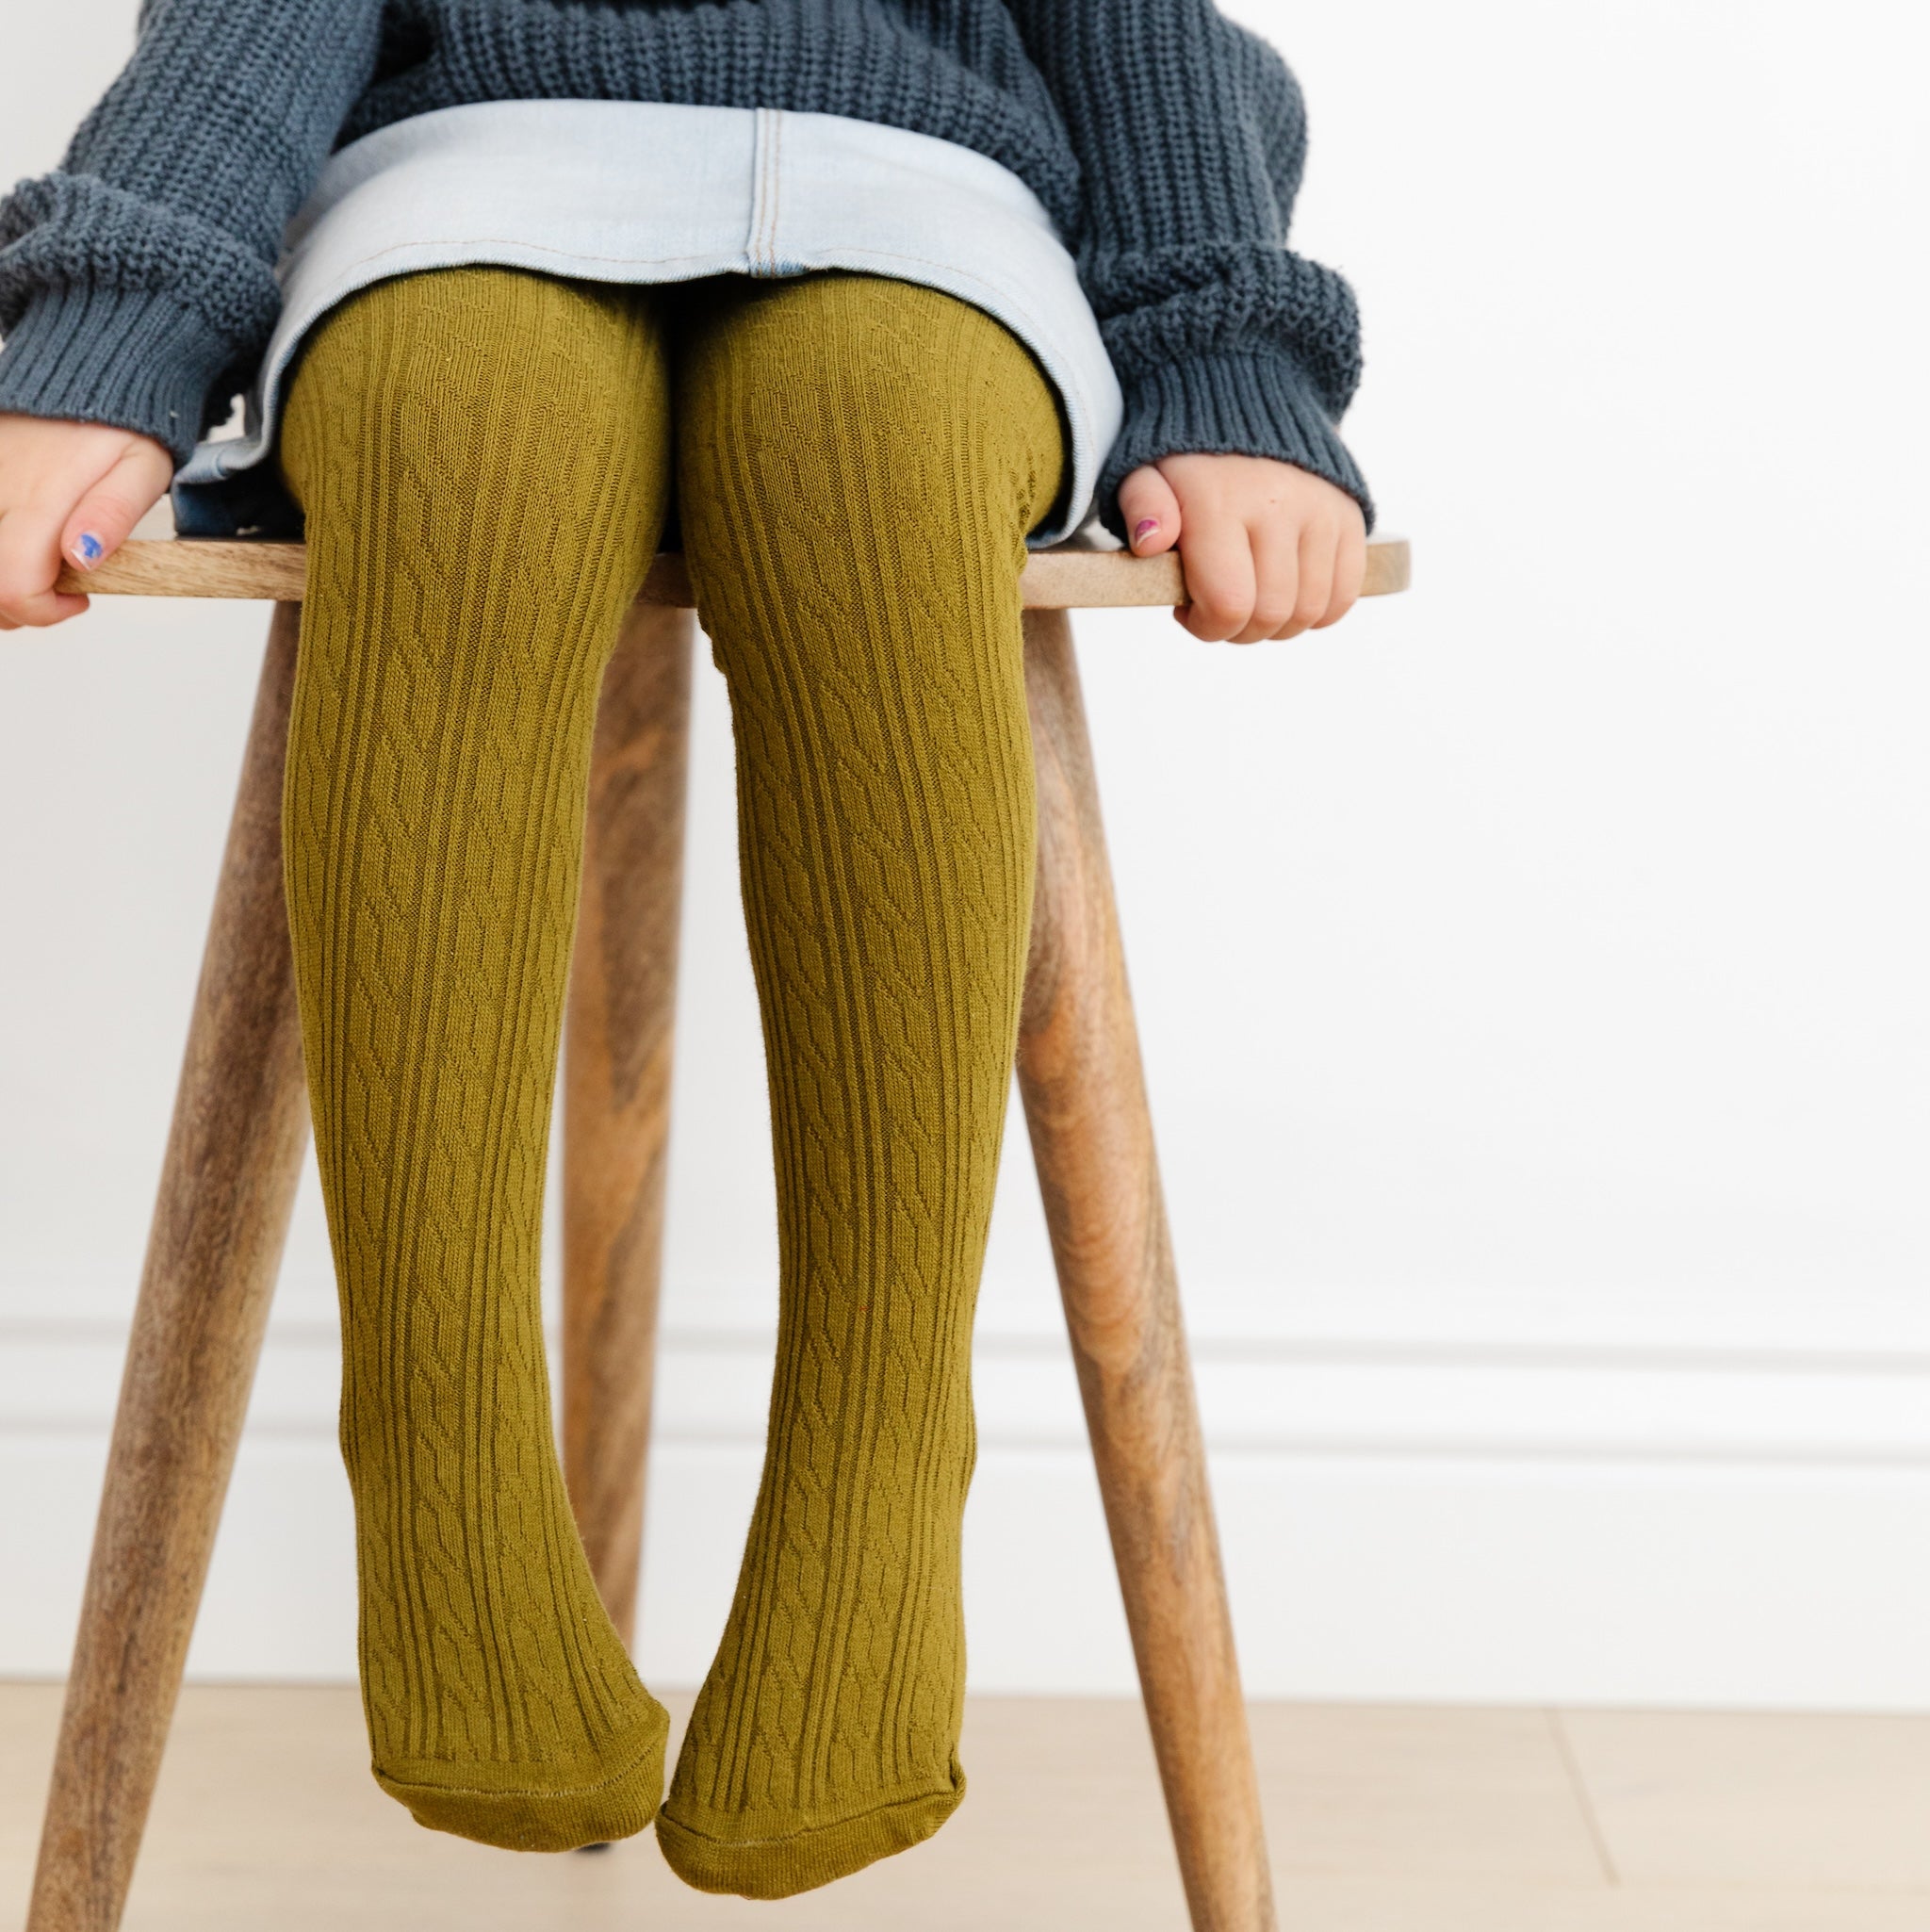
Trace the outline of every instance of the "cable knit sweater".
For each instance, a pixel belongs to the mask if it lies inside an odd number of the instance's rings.
[[[278,312],[274,266],[283,229],[335,147],[397,120],[444,106],[503,99],[591,98],[793,108],[904,126],[971,147],[1009,168],[1037,192],[1071,245],[1126,398],[1126,422],[1099,480],[1101,516],[1119,534],[1118,483],[1136,466],[1173,452],[1221,450],[1278,457],[1330,479],[1371,510],[1359,472],[1335,431],[1361,372],[1356,305],[1344,280],[1284,246],[1306,145],[1300,94],[1279,56],[1204,0],[636,0],[636,4],[561,4],[561,0],[143,0],[134,56],[76,134],[58,172],[21,184],[0,208],[0,410],[111,423],[154,435],[181,459],[250,378]]]

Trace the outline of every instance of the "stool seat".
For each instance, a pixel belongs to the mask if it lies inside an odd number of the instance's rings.
[[[275,604],[206,943],[130,1339],[47,1805],[26,1932],[117,1932],[140,1843],[252,1386],[310,1127],[281,866],[280,807],[306,561],[301,544],[132,539],[90,574],[62,576],[62,589],[102,595],[265,599]],[[1273,1932],[1270,1876],[1193,1384],[1068,610],[1183,602],[1181,563],[1074,544],[1034,554],[1023,570],[1025,673],[1038,796],[1038,867],[1016,1066],[1096,1469],[1194,1932]],[[600,1595],[627,1642],[634,1629],[662,1236],[694,625],[683,558],[667,552],[655,560],[604,676],[590,773],[585,857],[563,1049],[564,1465],[570,1498]],[[1369,543],[1366,595],[1407,587],[1408,544],[1391,536]]]
[[[179,538],[130,540],[90,573],[64,570],[57,585],[63,591],[87,594],[281,600],[298,600],[303,594],[306,548],[303,544]],[[1069,543],[1031,554],[1022,578],[1022,595],[1027,610],[1176,606],[1184,601],[1182,566],[1176,553],[1146,558],[1088,544]],[[1405,538],[1388,536],[1369,539],[1363,596],[1402,592],[1410,585],[1410,546]],[[684,609],[694,603],[682,554],[664,551],[654,560],[639,597],[644,604]]]

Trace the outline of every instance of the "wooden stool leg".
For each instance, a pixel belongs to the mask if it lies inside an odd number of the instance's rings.
[[[309,1124],[280,856],[281,788],[301,606],[285,602],[274,614],[210,926],[129,1346],[27,1922],[30,1932],[113,1932],[121,1919],[166,1740],[279,1268]]]
[[[689,611],[638,605],[604,679],[593,757],[585,867],[567,1010],[564,1089],[564,1442],[567,1489],[600,1595],[626,1643],[634,1636],[662,1243],[676,977],[683,855],[693,618]]]
[[[1193,1926],[1197,1932],[1269,1932],[1274,1924],[1269,1870],[1175,1274],[1069,620],[1062,611],[1027,613],[1027,679],[1039,785],[1039,876],[1018,1056],[1019,1077],[1113,1547]]]

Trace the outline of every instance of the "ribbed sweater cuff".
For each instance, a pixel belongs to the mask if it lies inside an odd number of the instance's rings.
[[[200,438],[208,394],[235,355],[235,347],[201,315],[161,290],[110,290],[72,285],[43,287],[36,293],[0,348],[0,411],[112,425],[144,434],[166,445],[181,463]]]
[[[1293,464],[1333,483],[1358,500],[1371,532],[1375,510],[1357,466],[1294,362],[1281,354],[1226,352],[1186,357],[1131,377],[1125,382],[1126,420],[1102,471],[1098,494],[1102,522],[1123,542],[1127,539],[1118,503],[1118,486],[1133,469],[1171,454],[1221,452],[1264,456]]]

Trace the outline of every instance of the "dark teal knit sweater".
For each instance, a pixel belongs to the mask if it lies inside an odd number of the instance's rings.
[[[1355,305],[1346,282],[1284,245],[1305,152],[1301,99],[1280,57],[1205,0],[639,0],[639,4],[560,4],[560,0],[143,0],[133,58],[78,131],[58,172],[20,185],[0,211],[0,409],[117,424],[155,436],[182,457],[250,378],[278,312],[274,265],[283,229],[336,145],[432,108],[500,99],[596,98],[813,110],[901,126],[966,145],[1006,165],[1032,186],[1068,239],[1126,396],[1126,421],[1099,483],[1102,515],[1118,534],[1117,483],[1137,465],[1182,451],[1235,451],[1284,458],[1368,500],[1358,471],[1334,431],[1361,370]]]

